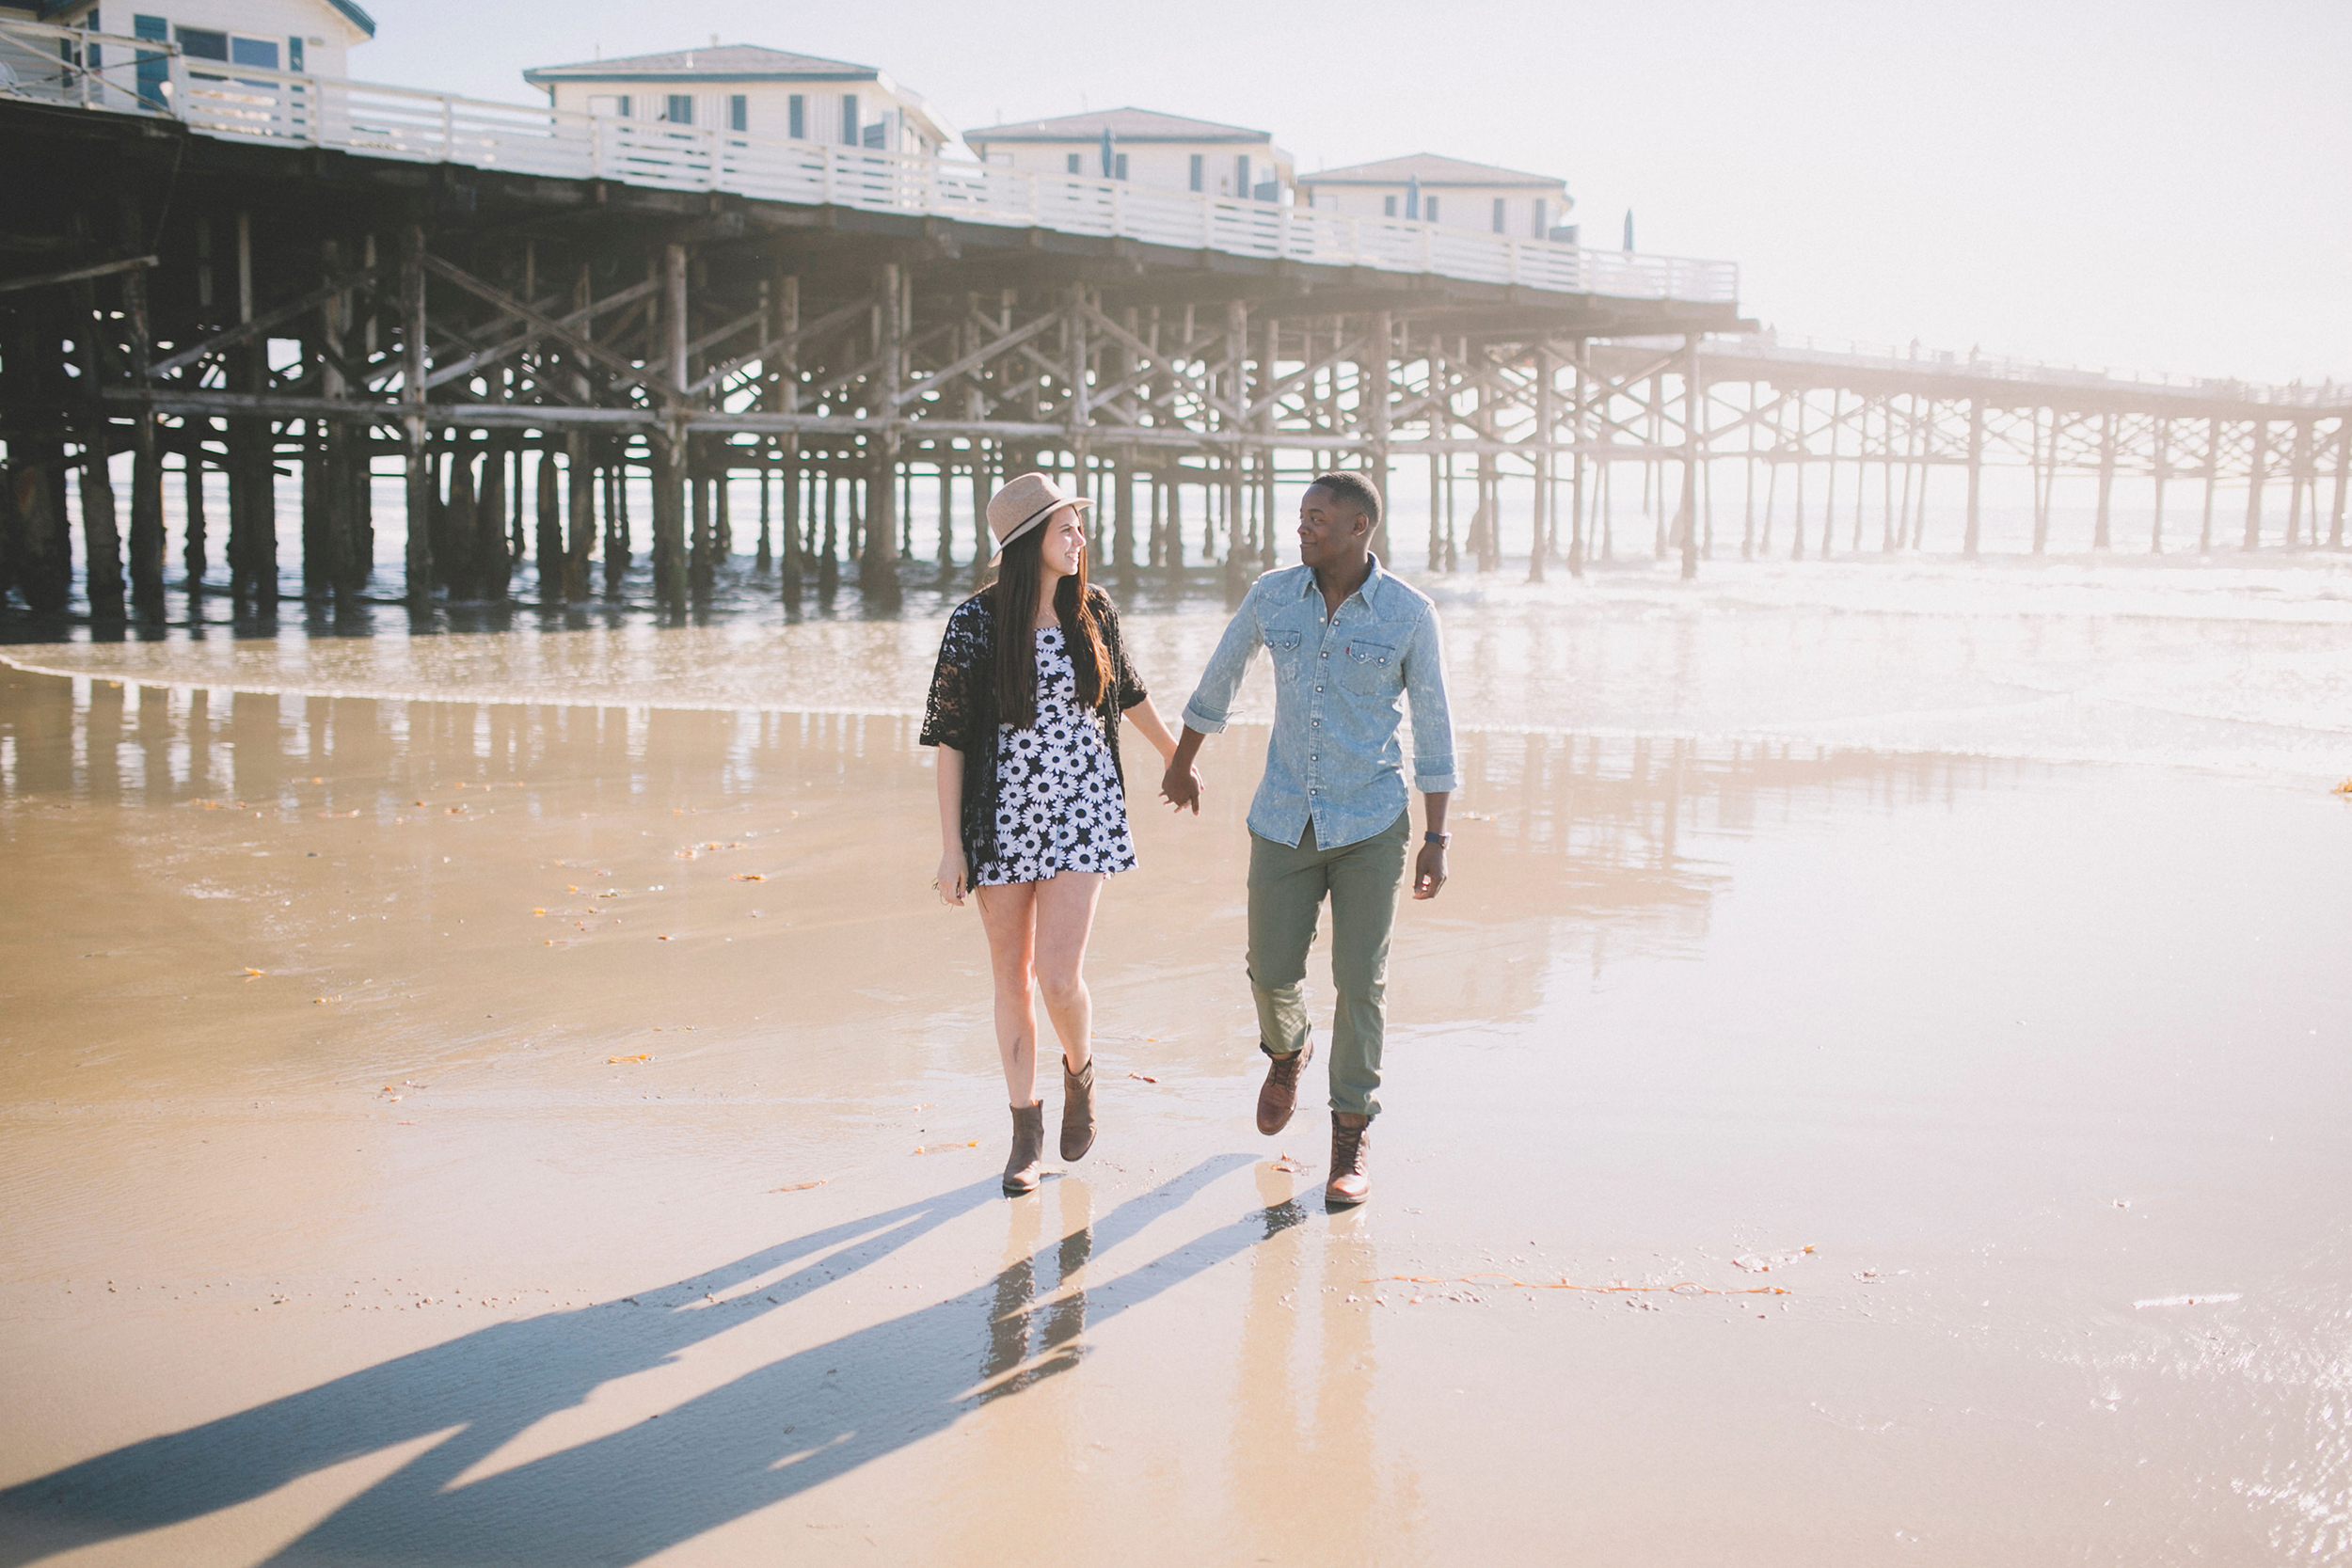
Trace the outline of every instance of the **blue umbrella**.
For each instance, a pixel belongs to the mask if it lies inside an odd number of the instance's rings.
[[[1417,175],[1408,175],[1406,207],[1406,216],[1411,220],[1418,220],[1421,215],[1421,196]]]
[[[1106,179],[1113,178],[1115,170],[1114,142],[1112,133],[1106,121],[1102,134],[1101,146],[1101,175]]]

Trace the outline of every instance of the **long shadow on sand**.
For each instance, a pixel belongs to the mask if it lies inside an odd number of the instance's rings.
[[[533,1424],[582,1402],[600,1385],[647,1370],[875,1262],[996,1196],[991,1181],[817,1231],[634,1298],[493,1326],[199,1427],[135,1444],[0,1492],[0,1564],[15,1565],[231,1508],[318,1470],[437,1433],[447,1435],[266,1560],[278,1563],[527,1564],[559,1568],[636,1561],[941,1432],[985,1398],[1002,1397],[1076,1364],[1078,1318],[1066,1298],[1055,1303],[1041,1359],[1031,1366],[1004,1331],[1009,1320],[1028,1321],[1039,1269],[1050,1259],[1064,1286],[1089,1257],[1127,1238],[1249,1159],[1236,1153],[1209,1159],[961,1294],[782,1358],[649,1419],[453,1489],[454,1480]],[[1100,1324],[1297,1223],[1305,1214],[1289,1203],[1249,1212],[1085,1292],[1082,1317]],[[723,1294],[782,1268],[793,1272],[735,1298]]]

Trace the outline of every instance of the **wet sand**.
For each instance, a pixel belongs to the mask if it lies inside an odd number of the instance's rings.
[[[1260,1139],[1242,948],[1242,825],[1263,732],[1213,741],[1211,810],[1197,823],[1137,809],[1143,868],[1110,888],[1092,957],[1106,1124],[1094,1154],[1027,1200],[996,1194],[1005,1132],[977,922],[931,900],[932,774],[905,717],[545,706],[180,689],[0,672],[0,1042],[10,1066],[0,1100],[0,1563],[398,1563],[1529,1560],[2054,1562],[2324,1560],[2352,1551],[2346,1124],[2352,816],[2321,787],[2199,771],[1739,739],[1481,730],[1467,736],[1453,888],[1401,917],[1373,1203],[1325,1214],[1320,1117]]]

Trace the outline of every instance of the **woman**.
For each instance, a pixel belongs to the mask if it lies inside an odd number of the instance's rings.
[[[936,748],[943,852],[935,888],[953,906],[975,895],[991,948],[996,1030],[1014,1131],[1003,1188],[1013,1196],[1038,1187],[1043,1138],[1043,1107],[1036,1093],[1038,1040],[1031,988],[1041,990],[1062,1050],[1065,1098],[1058,1148],[1065,1162],[1082,1158],[1095,1138],[1089,999],[1080,970],[1104,879],[1136,865],[1118,745],[1119,715],[1127,713],[1166,762],[1176,744],[1126,659],[1110,598],[1087,581],[1087,541],[1079,509],[1091,503],[1064,494],[1045,474],[1029,472],[1009,482],[988,504],[988,521],[998,549],[996,579],[948,617],[920,742]]]

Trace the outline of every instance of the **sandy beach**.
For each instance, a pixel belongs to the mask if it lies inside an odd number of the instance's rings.
[[[1400,917],[1373,1203],[1326,1214],[1320,1115],[1267,1141],[1248,1121],[1259,1065],[1240,964],[1246,807],[1264,733],[1245,725],[1211,745],[1205,816],[1174,821],[1131,789],[1143,868],[1110,887],[1091,956],[1105,1123],[1095,1152],[1020,1201],[996,1193],[1005,1133],[977,922],[932,898],[933,778],[911,718],[932,624],[527,626],[422,638],[22,644],[0,673],[0,1561],[7,1564],[1511,1561],[2067,1563],[2326,1560],[2352,1552],[2347,1093],[2352,860],[2341,573],[2221,590],[2187,572],[1981,584],[1970,625],[1857,611],[1841,574],[1728,573],[1696,603],[1630,581],[1565,615],[1502,591],[1447,606],[1465,721],[1454,887]],[[1172,712],[1218,612],[1177,604],[1130,618],[1145,674]]]

